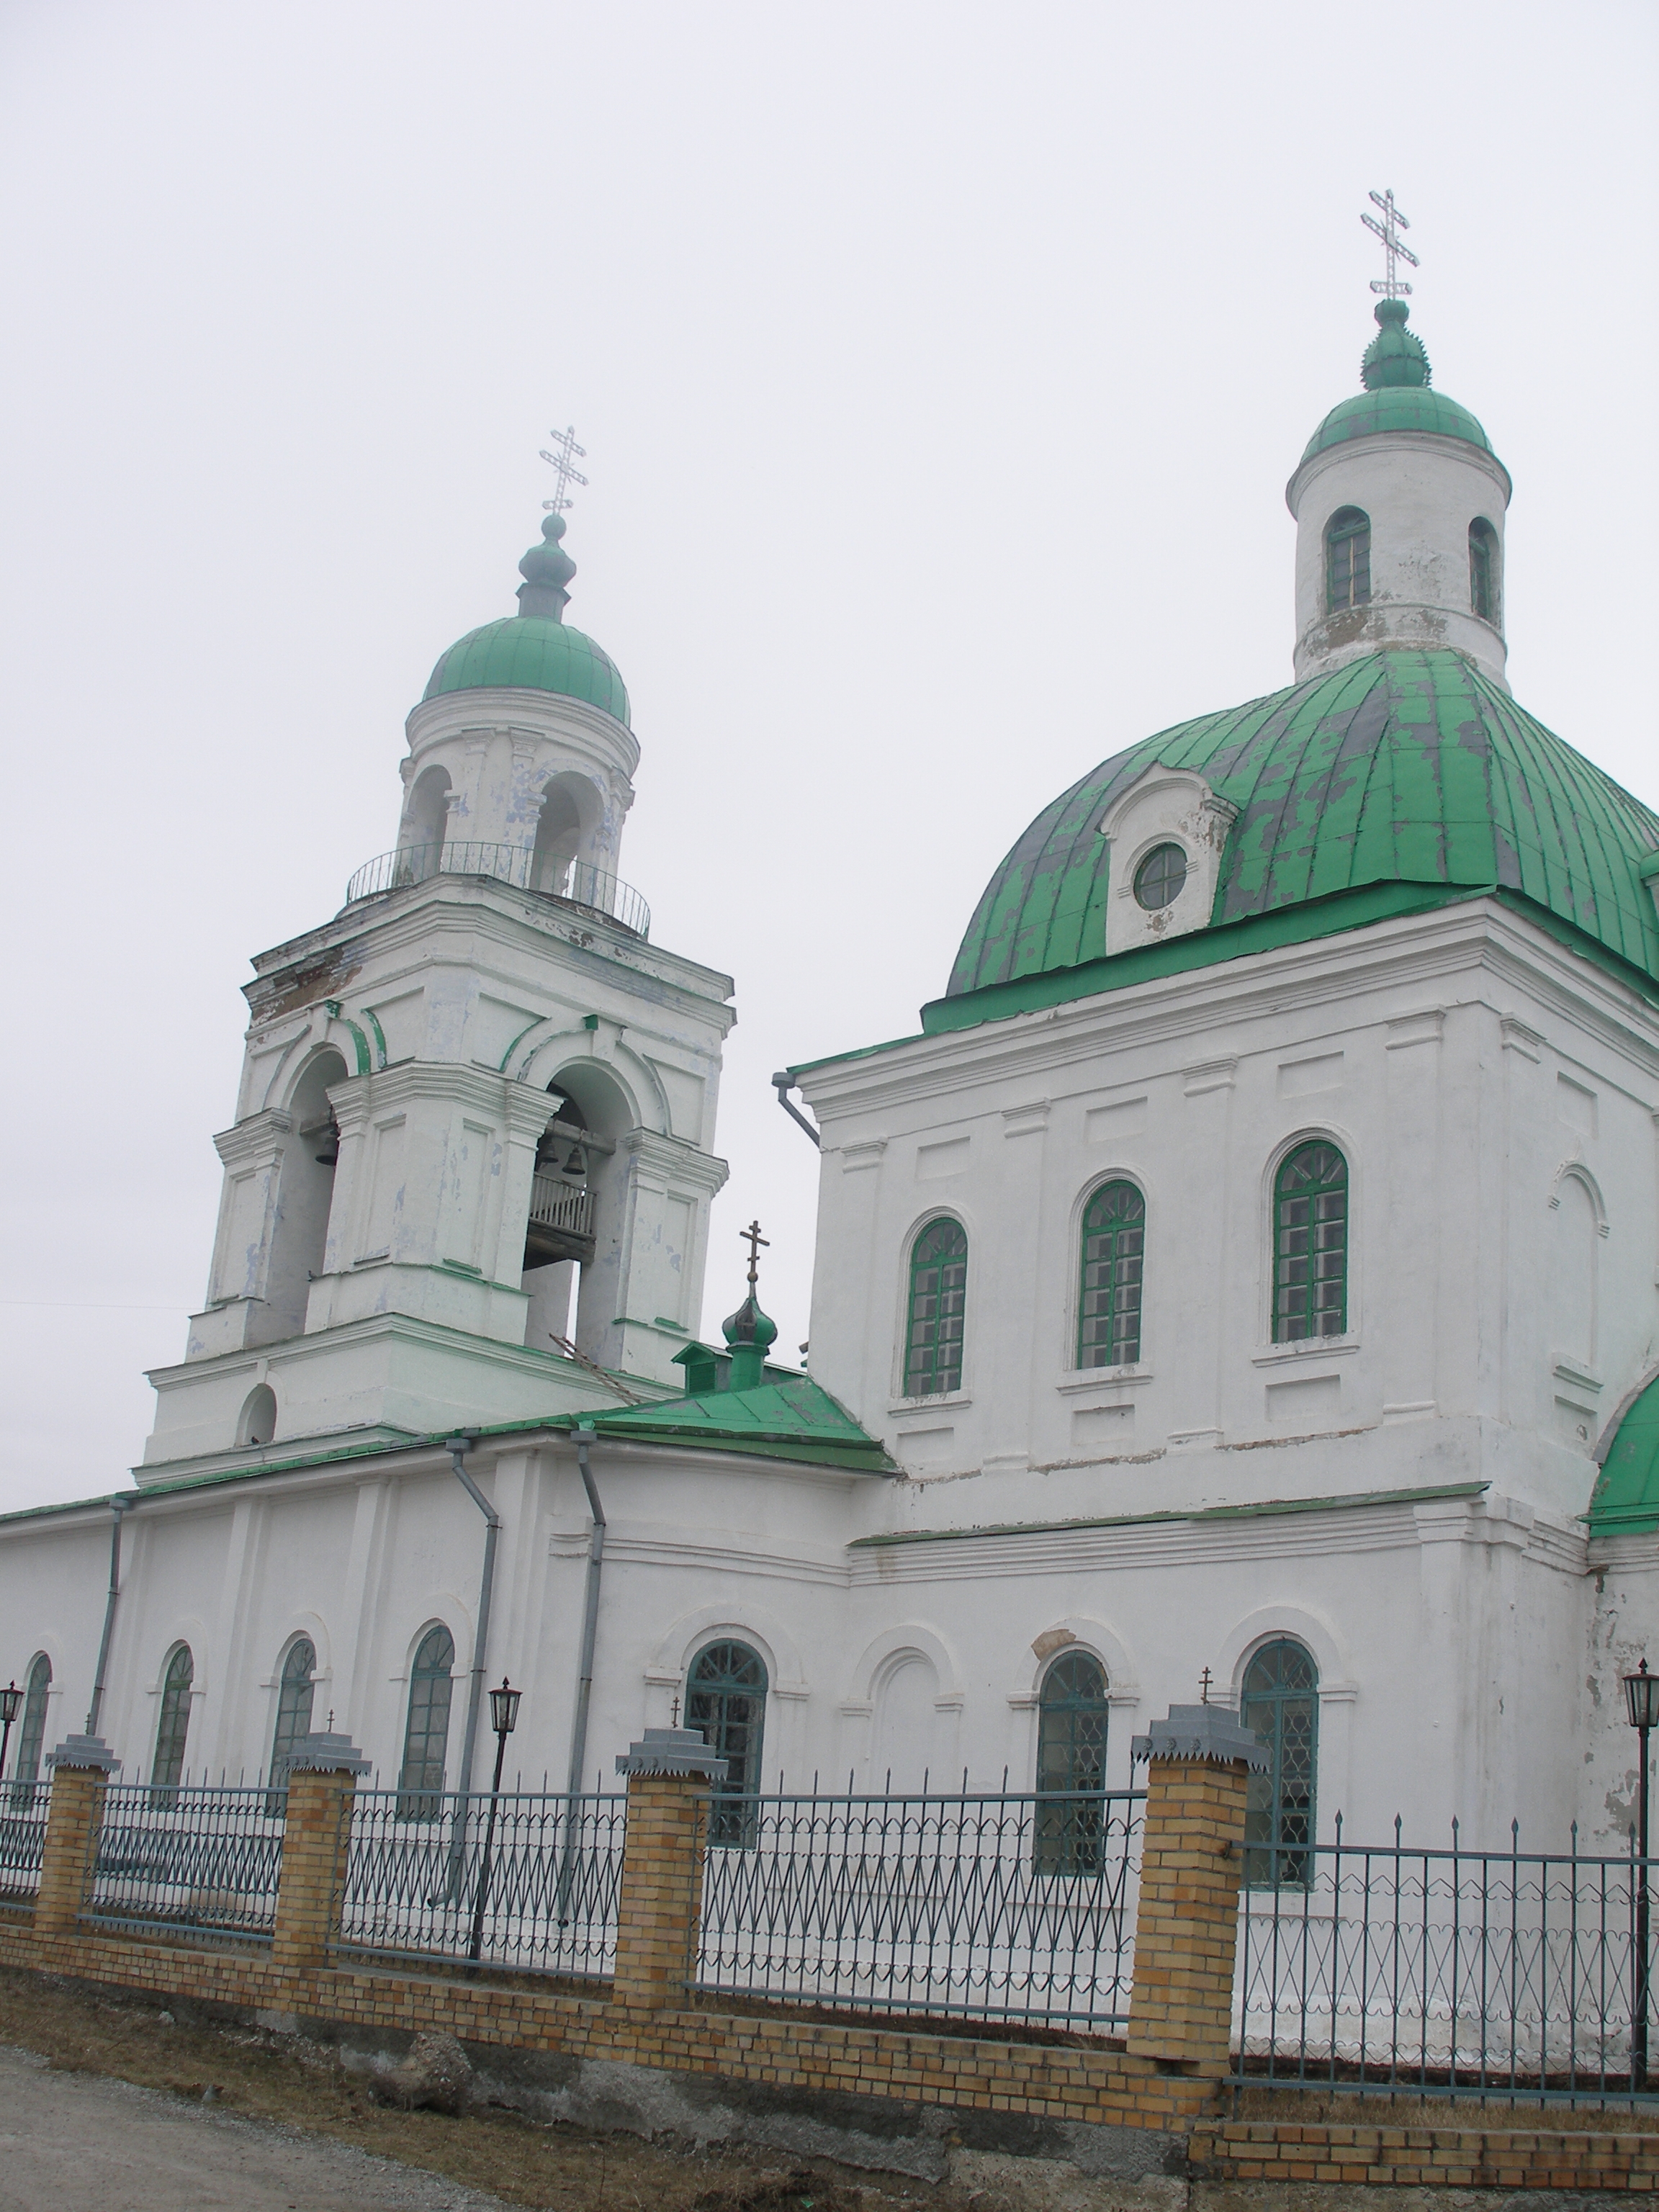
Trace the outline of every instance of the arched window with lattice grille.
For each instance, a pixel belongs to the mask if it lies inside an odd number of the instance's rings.
[[[1113,1181],[1094,1192],[1083,1216],[1077,1366],[1085,1368],[1135,1364],[1140,1358],[1146,1210],[1143,1194],[1127,1181]]]
[[[168,1810],[176,1803],[176,1790],[184,1770],[193,1681],[193,1659],[189,1645],[182,1643],[172,1651],[164,1671],[152,1774],[152,1804]]]
[[[1073,1649],[1059,1655],[1045,1672],[1040,1691],[1036,1782],[1036,1863],[1038,1873],[1077,1875],[1097,1872],[1101,1864],[1104,1842],[1104,1788],[1109,1711],[1106,1674],[1098,1659],[1083,1649]]]
[[[710,1844],[742,1844],[752,1840],[752,1804],[760,1789],[768,1676],[761,1655],[742,1641],[723,1638],[705,1647],[691,1663],[687,1681],[686,1725],[701,1732],[712,1753],[727,1761],[725,1778],[714,1784],[709,1831]]]
[[[1344,1334],[1347,1326],[1349,1182],[1347,1164],[1340,1150],[1327,1141],[1315,1140],[1297,1146],[1281,1163],[1274,1183],[1273,1248],[1273,1340],[1277,1342],[1292,1342]]]
[[[1281,1638],[1258,1650],[1247,1666],[1242,1686],[1240,1717],[1244,1728],[1255,1731],[1270,1753],[1269,1770],[1250,1775],[1247,1803],[1245,1877],[1256,1887],[1306,1887],[1310,1881],[1316,1804],[1318,1674],[1314,1660],[1301,1643]]]
[[[447,1628],[438,1624],[427,1630],[419,1642],[411,1668],[403,1759],[399,1776],[397,1817],[406,1820],[437,1820],[441,1810],[453,1691],[453,1640]]]
[[[1358,507],[1346,507],[1338,510],[1328,523],[1325,536],[1327,597],[1327,613],[1333,614],[1368,603],[1371,596],[1370,569],[1370,525],[1369,516]]]
[[[962,1224],[952,1218],[940,1217],[927,1224],[915,1239],[910,1261],[903,1395],[919,1398],[951,1392],[962,1388],[969,1238]]]

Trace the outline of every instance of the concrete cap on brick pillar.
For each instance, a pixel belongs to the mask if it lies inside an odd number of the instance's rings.
[[[286,1759],[287,1771],[344,1771],[359,1774],[369,1771],[370,1763],[346,1735],[330,1732],[313,1732],[296,1740]]]
[[[1255,1734],[1243,1726],[1236,1714],[1222,1705],[1173,1705],[1166,1717],[1152,1723],[1149,1734],[1132,1739],[1132,1763],[1153,1760],[1195,1760],[1222,1764],[1244,1763],[1254,1771],[1268,1771],[1271,1754]]]
[[[702,1732],[689,1729],[647,1729],[642,1739],[632,1744],[628,1753],[617,1756],[616,1771],[621,1776],[698,1776],[721,1781],[727,1775],[728,1761],[710,1753]]]
[[[100,1736],[72,1734],[45,1757],[44,1764],[48,1767],[71,1770],[94,1771],[108,1773],[119,1768],[123,1764]]]

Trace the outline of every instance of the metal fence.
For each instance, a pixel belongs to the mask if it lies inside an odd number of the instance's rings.
[[[353,1803],[338,1948],[343,1953],[390,1955],[415,1954],[478,1961],[497,1967],[583,1977],[606,1977],[613,1971],[626,1805],[623,1794],[592,1795],[413,1793],[360,1789]]]
[[[274,1927],[283,1828],[284,1796],[266,1787],[111,1784],[107,1789],[86,1917],[106,1925],[166,1926],[171,1932],[211,1937],[269,1938]]]
[[[1102,2033],[1127,2020],[1144,1792],[1105,1795],[791,1796],[714,1802],[705,1875],[698,1986],[706,1990],[883,2014],[961,2014]]]
[[[345,897],[347,905],[446,874],[477,875],[500,881],[520,890],[534,890],[602,914],[641,938],[649,938],[649,906],[636,889],[583,861],[544,861],[538,872],[532,847],[483,841],[447,840],[443,842],[405,846],[381,854],[361,866],[349,879]]]
[[[43,1858],[49,1791],[48,1783],[15,1782],[0,1786],[0,1903],[22,1903],[33,1896],[39,1889]]]
[[[1235,2080],[1400,2094],[1465,2095],[1492,2100],[1633,2101],[1646,2079],[1640,2030],[1634,2069],[1632,2046],[1640,1975],[1636,1934],[1643,1881],[1654,1882],[1659,1862],[1578,1854],[1576,1839],[1566,1855],[1522,1852],[1516,1829],[1506,1852],[1462,1848],[1455,1822],[1449,1846],[1419,1850],[1401,1844],[1372,1847],[1344,1842],[1339,1818],[1334,1843],[1277,1852],[1263,1846],[1266,1880],[1242,1894],[1235,2000]],[[1642,2010],[1651,2011],[1649,1987],[1641,1986]]]

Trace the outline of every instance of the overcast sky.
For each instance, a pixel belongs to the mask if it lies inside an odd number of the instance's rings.
[[[447,643],[513,606],[517,561],[539,526],[547,430],[571,422],[589,453],[566,545],[579,564],[570,615],[623,670],[643,752],[621,871],[650,901],[656,941],[737,977],[720,1137],[733,1172],[714,1215],[708,1325],[742,1296],[740,1224],[757,1212],[772,1240],[762,1291],[787,1348],[806,1335],[817,1157],[773,1101],[774,1067],[915,1030],[994,866],[1031,816],[1092,763],[1159,727],[1290,680],[1292,531],[1282,490],[1316,422],[1357,385],[1380,257],[1358,221],[1370,188],[1395,188],[1423,262],[1412,307],[1440,387],[1478,414],[1514,477],[1505,605],[1516,696],[1650,804],[1659,804],[1652,679],[1656,11],[1652,4],[1134,5],[432,4],[6,0],[0,7],[0,187],[4,192],[0,627],[9,791],[2,1506],[123,1485],[152,1419],[143,1368],[176,1360],[204,1291],[220,1175],[210,1137],[232,1117],[250,954],[328,920],[355,866],[394,842],[404,718]]]

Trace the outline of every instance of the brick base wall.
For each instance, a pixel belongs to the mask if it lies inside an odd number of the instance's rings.
[[[1189,2172],[1195,2181],[1609,2191],[1659,2194],[1659,2136],[1610,2129],[1606,2133],[1505,2128],[1401,2127],[1260,2121],[1227,2123],[1201,2122],[1189,2141]]]

